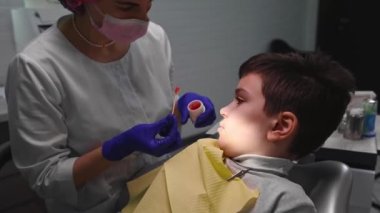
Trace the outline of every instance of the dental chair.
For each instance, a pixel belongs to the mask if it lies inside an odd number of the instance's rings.
[[[21,175],[13,163],[9,141],[4,142],[0,141],[0,213],[22,213],[26,212],[33,213],[47,213],[43,200],[37,196],[37,194],[29,188],[27,182]]]
[[[289,173],[289,179],[301,185],[307,194],[315,204],[318,213],[347,213],[348,211],[352,185],[352,172],[346,164],[336,161],[318,161],[316,162],[311,162],[295,165]]]
[[[11,159],[11,155],[10,146],[9,140],[8,142],[4,142],[0,143],[0,169]]]

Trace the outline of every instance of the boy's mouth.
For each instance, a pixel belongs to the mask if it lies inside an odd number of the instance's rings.
[[[219,123],[218,132],[220,130],[224,130],[224,125],[221,123]]]

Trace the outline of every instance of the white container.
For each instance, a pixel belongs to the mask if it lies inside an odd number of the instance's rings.
[[[205,107],[203,103],[199,100],[193,100],[188,104],[187,108],[189,111],[190,119],[194,124],[199,115],[205,111]]]
[[[343,137],[348,139],[355,140],[359,140],[362,138],[364,123],[364,112],[363,108],[354,108],[347,110],[345,128],[343,133]]]

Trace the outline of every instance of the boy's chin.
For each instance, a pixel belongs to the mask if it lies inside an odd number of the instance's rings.
[[[218,144],[219,148],[223,151],[223,155],[226,157],[233,157],[229,151],[228,148],[228,142],[224,141],[222,141],[224,140],[219,138],[218,140]]]
[[[223,140],[222,138],[221,140],[220,136],[217,141],[217,144],[220,149],[224,150],[225,144]]]
[[[239,156],[233,153],[228,152],[228,150],[223,150],[223,156],[227,158],[233,158]]]

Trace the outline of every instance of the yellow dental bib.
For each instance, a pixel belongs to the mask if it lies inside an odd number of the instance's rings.
[[[247,187],[240,178],[236,178],[230,181],[226,180],[233,175],[223,162],[222,151],[217,147],[217,143],[215,139],[202,139],[191,145],[179,153],[169,160],[162,166],[134,180],[127,183],[130,195],[130,199],[128,205],[122,209],[122,213],[128,213],[133,212],[138,213],[161,212],[166,213],[173,212],[216,213],[247,212],[253,208],[259,195],[258,190],[252,190]]]

